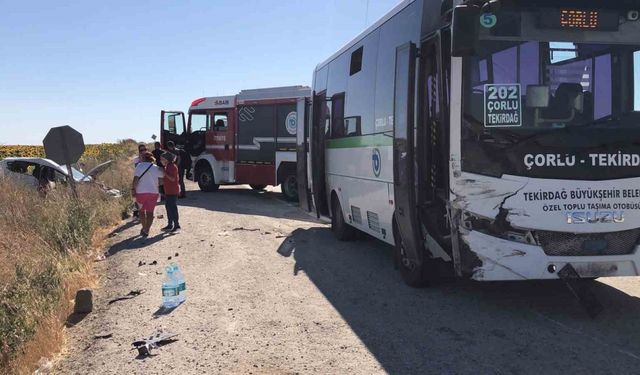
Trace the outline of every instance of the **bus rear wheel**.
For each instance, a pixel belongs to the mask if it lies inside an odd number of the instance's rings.
[[[266,185],[262,185],[250,184],[250,186],[253,190],[260,191],[264,190],[266,187]]]
[[[288,175],[281,184],[281,190],[286,200],[294,202],[298,200],[297,179],[295,175]]]
[[[203,165],[196,169],[196,176],[199,187],[201,191],[208,192],[213,192],[218,190],[219,185],[215,183],[214,173],[209,165]]]
[[[341,206],[338,198],[334,195],[332,202],[332,208],[331,227],[332,231],[338,240],[343,241],[350,241],[355,239],[356,233],[355,228],[349,225],[345,222]]]
[[[428,285],[427,268],[427,261],[423,261],[421,265],[416,264],[408,255],[404,246],[401,235],[394,219],[393,227],[395,243],[394,250],[395,248],[395,258],[396,264],[400,271],[401,276],[404,282],[409,286],[417,288],[424,287]]]

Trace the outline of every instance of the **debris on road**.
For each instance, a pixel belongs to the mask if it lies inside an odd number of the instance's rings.
[[[74,313],[79,314],[85,314],[89,313],[93,311],[93,294],[91,289],[79,289],[76,294],[74,309]]]
[[[95,335],[94,334],[94,339],[108,339],[113,337],[113,334],[110,332],[102,332]]]
[[[147,357],[152,356],[151,350],[172,343],[178,340],[173,338],[178,335],[161,329],[155,333],[148,338],[143,339],[133,342],[132,344],[136,350],[138,350],[139,357]]]
[[[108,302],[109,305],[119,301],[131,299],[136,297],[146,292],[146,290],[142,289],[136,289],[138,290],[133,290],[128,293],[128,294],[114,298]]]
[[[233,231],[249,231],[251,232],[258,231],[261,229],[252,229],[241,227],[236,227],[238,228],[234,228]]]

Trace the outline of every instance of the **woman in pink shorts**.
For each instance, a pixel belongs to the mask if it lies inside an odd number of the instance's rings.
[[[147,237],[154,219],[154,211],[159,195],[159,186],[163,177],[163,170],[155,164],[155,160],[153,156],[150,152],[145,152],[140,155],[140,162],[136,167],[132,187],[132,192],[134,192],[137,202],[140,208],[140,220],[142,227],[140,234],[143,237]]]

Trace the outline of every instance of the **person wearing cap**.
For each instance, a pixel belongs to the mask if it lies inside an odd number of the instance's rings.
[[[140,234],[144,238],[148,237],[150,229],[154,219],[154,212],[157,202],[159,194],[159,185],[164,175],[163,170],[155,165],[155,160],[152,154],[148,151],[140,154],[140,162],[136,167],[132,184],[132,192],[140,209],[139,216],[142,227]]]
[[[177,156],[170,152],[164,152],[161,157],[161,162],[164,167],[164,173],[163,182],[165,198],[165,207],[167,212],[168,224],[166,227],[162,228],[163,231],[170,231],[174,233],[180,229],[179,220],[179,216],[177,204],[177,200],[180,193],[179,179],[178,174],[178,167],[176,163]]]

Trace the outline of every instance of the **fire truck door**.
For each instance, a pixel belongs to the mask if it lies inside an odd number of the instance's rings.
[[[235,129],[233,115],[232,117],[230,111],[220,110],[209,112],[210,117],[207,132],[207,147],[218,161],[235,161],[235,150],[234,133]]]
[[[166,143],[169,141],[173,141],[178,146],[185,146],[187,139],[187,132],[186,130],[184,113],[179,111],[163,111],[161,113],[161,136],[160,141],[163,147],[166,147]]]

